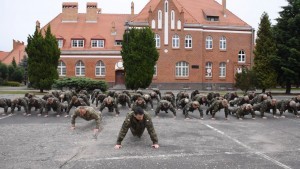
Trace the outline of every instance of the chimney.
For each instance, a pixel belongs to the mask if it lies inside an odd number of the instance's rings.
[[[226,0],[222,0],[223,12],[224,17],[226,17]]]
[[[97,17],[100,10],[101,12],[101,10],[97,8],[97,3],[95,2],[88,2],[86,8],[86,22],[97,22]]]
[[[64,2],[62,5],[62,22],[77,22],[78,8],[78,3],[76,2]]]
[[[36,28],[39,32],[40,30],[40,23],[37,19],[36,24]]]
[[[131,15],[133,18],[134,14],[134,2],[132,0],[131,5]]]

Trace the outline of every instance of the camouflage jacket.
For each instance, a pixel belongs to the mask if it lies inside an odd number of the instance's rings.
[[[150,136],[153,143],[153,144],[157,144],[158,142],[157,134],[156,134],[150,115],[146,112],[145,111],[144,117],[142,121],[138,121],[134,116],[134,114],[133,112],[129,112],[126,117],[124,121],[121,129],[118,136],[117,140],[117,144],[120,145],[121,145],[121,143],[125,137],[127,133],[129,128],[134,128],[134,130],[139,131],[143,131],[145,127],[146,128]]]
[[[92,120],[94,119],[96,123],[96,129],[99,129],[100,125],[101,117],[101,113],[97,111],[92,107],[86,106],[84,106],[84,107],[86,111],[87,112],[83,115],[80,114],[79,109],[80,108],[76,108],[72,117],[71,123],[74,127],[75,125],[75,120],[78,116],[88,121]]]

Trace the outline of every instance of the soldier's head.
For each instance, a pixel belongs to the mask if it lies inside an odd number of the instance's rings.
[[[292,101],[289,102],[289,106],[292,107],[296,107],[296,102],[292,100]]]
[[[149,94],[145,94],[144,96],[145,100],[149,100],[150,99],[150,95]]]
[[[276,105],[277,101],[276,99],[271,99],[271,105],[274,106]]]
[[[299,102],[300,100],[300,95],[297,95],[296,98]]]
[[[193,101],[192,103],[192,107],[195,109],[200,107],[200,105],[198,101]]]
[[[136,101],[138,104],[142,104],[144,101],[144,99],[140,96],[139,96]]]
[[[206,102],[207,100],[206,96],[202,96],[201,99],[203,102]]]
[[[111,104],[112,102],[112,97],[108,96],[106,102],[108,103],[106,104]]]
[[[84,116],[82,115],[86,114],[86,110],[84,106],[80,106],[79,105],[78,110],[81,116]]]
[[[64,99],[64,93],[60,94],[59,98],[62,99]]]
[[[152,91],[151,93],[150,91],[150,96],[152,96],[152,97],[156,95],[156,92]]]
[[[74,103],[78,101],[78,100],[77,96],[72,96],[71,102]]]
[[[264,93],[262,97],[263,99],[264,100],[265,100],[269,97],[265,94]]]
[[[164,108],[168,108],[170,104],[168,101],[166,101],[162,103],[162,105]]]
[[[188,97],[187,99],[186,97],[184,100],[184,104],[185,102],[187,104],[189,101]]]
[[[246,104],[245,107],[246,110],[251,110],[252,109],[252,105],[250,104]]]
[[[228,107],[228,101],[225,99],[224,99],[221,101],[223,106],[226,107]]]
[[[135,108],[134,111],[134,117],[138,120],[140,121],[143,120],[144,114],[144,110],[140,107],[139,106]]]
[[[54,98],[53,97],[49,97],[47,100],[47,103],[52,104],[54,100]]]
[[[248,96],[244,96],[244,99],[245,101],[249,101],[249,97]]]

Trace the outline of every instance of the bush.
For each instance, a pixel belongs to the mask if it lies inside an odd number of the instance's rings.
[[[99,80],[95,80],[88,78],[84,78],[73,77],[69,78],[64,78],[56,80],[55,81],[53,85],[53,88],[56,88],[61,89],[65,87],[69,88],[70,89],[80,90],[83,89],[90,91],[94,90],[95,89],[99,89],[104,92],[105,91],[108,89],[108,84],[104,81]]]
[[[2,84],[5,86],[18,87],[22,84],[21,83],[14,81],[7,81]]]

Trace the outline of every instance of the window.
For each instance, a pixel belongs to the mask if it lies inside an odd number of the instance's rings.
[[[115,46],[122,46],[122,40],[115,40]]]
[[[98,61],[96,64],[95,71],[96,76],[105,76],[105,66],[103,62],[102,61]]]
[[[177,62],[176,65],[176,77],[188,77],[189,75],[189,64],[187,62],[183,61],[181,62]]]
[[[158,29],[162,29],[162,12],[160,9],[158,12]]]
[[[207,62],[205,68],[205,73],[206,73],[205,77],[212,77],[212,62]]]
[[[84,40],[73,40],[71,41],[72,43],[72,47],[84,47]]]
[[[92,40],[91,43],[92,48],[104,48],[104,40]]]
[[[156,48],[160,48],[160,36],[157,34],[155,34]]]
[[[246,56],[244,51],[242,49],[240,52],[239,50],[238,58],[238,62],[245,62],[245,58]]]
[[[168,2],[169,1],[165,0],[165,12],[168,12]]]
[[[172,38],[172,47],[175,48],[179,48],[179,44],[180,40],[179,42],[179,37],[176,33]]]
[[[226,77],[226,63],[225,62],[221,62],[219,68],[220,71],[219,74],[220,72],[219,77]]]
[[[154,75],[152,76],[157,76],[157,63],[154,67]]]
[[[212,49],[213,47],[213,40],[211,36],[207,36],[206,39],[206,49]]]
[[[179,19],[177,22],[177,29],[180,30],[181,30],[181,21]]]
[[[58,68],[57,69],[59,77],[60,76],[66,76],[66,66],[64,62],[63,61],[59,61]]]
[[[75,69],[76,76],[85,76],[85,66],[83,62],[82,61],[78,61],[76,64]]]
[[[206,17],[208,21],[219,21],[219,16],[208,16]]]
[[[185,48],[192,48],[192,36],[190,35],[186,35],[185,38]]]
[[[223,35],[220,39],[220,50],[226,50],[226,39]]]
[[[156,28],[156,24],[154,18],[152,21],[151,28],[154,29]]]
[[[58,39],[57,41],[58,43],[58,47],[61,48],[63,47],[63,40],[62,39]]]
[[[175,12],[173,9],[171,12],[171,28],[172,30],[175,29]]]

